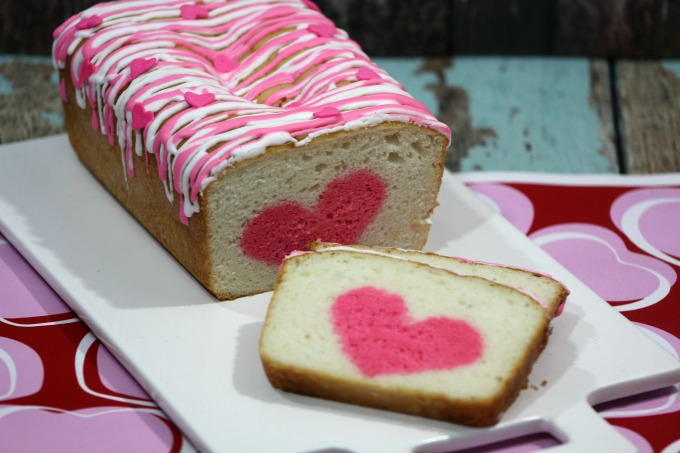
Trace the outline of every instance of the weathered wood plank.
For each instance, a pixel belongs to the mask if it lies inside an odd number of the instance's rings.
[[[94,0],[2,0],[0,4],[0,54],[50,55],[52,48],[52,33],[55,28],[73,14],[98,2]]]
[[[428,0],[317,0],[318,5],[373,56],[434,56],[483,54],[488,55],[566,55],[620,57],[680,57],[680,34],[677,29],[680,18],[680,1],[675,0]],[[30,54],[49,55],[52,41],[51,32],[68,17],[100,1],[93,0],[4,0],[0,2],[0,54]]]
[[[673,0],[556,0],[555,38],[554,49],[556,54],[624,57],[665,58],[678,56],[680,52],[680,34],[677,27],[680,22],[680,2]]]
[[[435,94],[437,106],[434,112],[451,127],[453,134],[452,150],[447,160],[447,167],[454,171],[497,170],[565,172],[570,173],[618,173],[609,96],[609,80],[606,62],[592,63],[585,59],[493,58],[461,57],[454,60],[438,59],[426,59],[416,73],[402,82],[415,94],[424,87]]]
[[[316,0],[317,5],[341,28],[347,31],[352,39],[360,43],[365,52],[372,56],[442,56],[451,54],[452,50],[451,45],[453,5],[449,1],[433,0],[420,0],[416,2],[408,0],[373,1],[361,0]]]
[[[58,92],[58,81],[50,58],[45,57],[31,58],[0,58],[0,143],[7,143],[50,135],[64,132],[63,111]]]
[[[482,55],[498,54],[503,55],[547,55],[552,53],[554,28],[553,23],[554,16],[553,9],[555,0],[453,0],[453,31],[452,54],[459,55],[475,54]]]
[[[617,69],[620,127],[623,148],[626,159],[626,168],[629,173],[647,173],[676,172],[680,171],[680,61],[659,62],[655,61],[621,61]]]
[[[623,167],[621,160],[618,139],[618,132],[616,128],[616,120],[614,116],[611,80],[611,66],[606,60],[598,59],[594,59],[590,61],[590,91],[589,104],[597,113],[601,146],[598,152],[601,156],[609,161],[611,165],[612,172],[621,172]]]

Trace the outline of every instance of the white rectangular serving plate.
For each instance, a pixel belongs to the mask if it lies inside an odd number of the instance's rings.
[[[321,450],[364,452],[440,452],[537,432],[549,432],[564,443],[558,450],[635,452],[634,448],[591,408],[591,404],[671,385],[680,381],[680,363],[470,192],[449,173],[445,176],[427,250],[440,253],[521,266],[546,272],[565,282],[572,292],[563,315],[555,319],[549,344],[535,365],[528,384],[496,427],[480,429],[274,391],[265,378],[258,354],[258,338],[271,293],[219,304],[81,166],[64,135],[0,147],[0,230],[116,356],[200,451],[307,452]]]

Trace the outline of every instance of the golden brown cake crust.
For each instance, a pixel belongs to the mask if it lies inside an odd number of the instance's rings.
[[[543,347],[541,339],[526,357],[520,370],[515,374],[515,378],[507,382],[504,390],[497,399],[480,401],[453,401],[444,395],[436,396],[407,389],[399,389],[399,399],[392,392],[385,393],[379,385],[371,386],[364,383],[357,383],[340,379],[334,376],[288,366],[271,361],[266,356],[262,359],[267,378],[273,387],[284,391],[317,397],[341,402],[440,420],[475,427],[486,427],[495,425],[501,416],[515,400],[522,389],[526,388],[529,374]]]
[[[178,216],[179,208],[178,196],[172,204],[168,201],[163,184],[158,175],[156,158],[149,158],[147,162],[133,153],[134,164],[137,171],[134,177],[125,176],[122,161],[122,151],[117,143],[112,146],[108,142],[106,136],[91,128],[90,121],[92,113],[91,108],[82,109],[72,100],[64,105],[66,126],[71,144],[81,162],[150,233],[200,281],[210,282],[210,272],[208,266],[206,241],[207,231],[204,213],[200,212],[192,217],[192,221],[187,225],[182,224]],[[70,78],[65,71],[61,71],[61,77],[70,93],[74,89]]]

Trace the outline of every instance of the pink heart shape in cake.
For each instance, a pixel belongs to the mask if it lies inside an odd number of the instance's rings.
[[[372,286],[365,286],[348,291],[337,298],[331,308],[333,326],[341,341],[343,351],[364,375],[371,377],[383,374],[410,374],[428,371],[452,369],[473,363],[481,357],[484,349],[482,336],[478,330],[464,320],[440,316],[414,321],[409,315],[404,299],[400,296]]]
[[[331,182],[321,194],[315,206],[308,209],[295,202],[282,202],[263,210],[246,224],[240,244],[242,249],[247,256],[271,264],[279,264],[285,256],[296,250],[307,250],[309,243],[315,240],[347,244],[356,242],[378,214],[386,196],[385,184],[378,176],[367,170],[359,170]]]

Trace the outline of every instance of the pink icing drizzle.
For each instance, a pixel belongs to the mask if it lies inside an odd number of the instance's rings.
[[[59,86],[59,90],[60,96],[64,104],[68,103],[68,98],[65,81],[61,79]]]
[[[224,168],[262,153],[271,146],[289,143],[300,146],[323,134],[391,121],[410,122],[437,130],[449,137],[450,131],[420,103],[407,94],[397,82],[374,64],[342,30],[338,29],[309,2],[298,0],[262,1],[219,1],[198,3],[188,0],[166,0],[156,2],[124,1],[99,4],[67,21],[55,31],[54,60],[57,67],[69,70],[76,89],[76,100],[83,109],[87,104],[98,109],[98,121],[110,144],[117,143],[124,154],[128,176],[134,176],[132,153],[155,155],[161,180],[179,193],[181,204],[180,218],[184,221],[199,209],[198,197],[203,188]],[[184,102],[187,92],[212,94],[214,101],[195,107]],[[319,112],[342,113],[319,117]],[[172,190],[166,190],[170,199],[174,196]],[[70,67],[66,69],[66,60],[70,56]]]
[[[208,9],[204,7],[196,5],[184,5],[180,7],[181,15],[185,19],[193,20],[195,19],[208,17]]]
[[[93,15],[88,17],[83,17],[76,25],[76,30],[82,30],[96,27],[102,24],[103,21],[101,17],[97,15]]]

